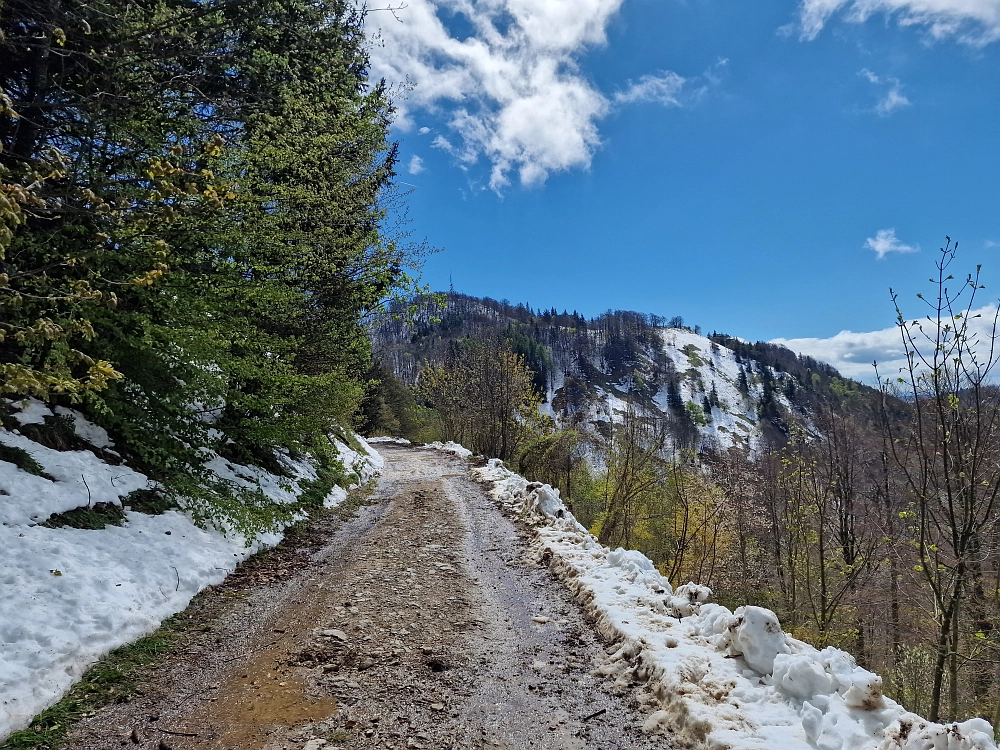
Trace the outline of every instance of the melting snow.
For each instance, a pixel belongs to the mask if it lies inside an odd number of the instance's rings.
[[[278,543],[281,533],[264,534],[249,547],[243,537],[197,527],[186,514],[174,510],[153,516],[127,510],[125,525],[98,530],[52,529],[40,526],[50,515],[101,502],[119,506],[130,491],[154,485],[144,475],[124,466],[107,465],[90,451],[55,451],[17,434],[0,429],[0,443],[26,450],[53,479],[32,475],[6,461],[0,463],[0,740],[24,726],[37,713],[58,700],[92,663],[114,648],[154,631],[163,619],[184,609],[199,590],[222,581],[237,565],[258,550]],[[260,489],[276,503],[291,503],[300,492],[298,483],[252,467],[236,465],[215,455],[208,465],[218,476],[248,488]],[[361,440],[367,454],[359,454],[337,442],[343,462],[365,482],[384,465],[382,458]],[[101,449],[112,445],[105,432],[70,409],[57,409],[59,414],[72,417],[78,435]],[[21,425],[42,423],[52,413],[43,403],[31,400],[15,416]],[[298,481],[316,478],[311,465],[284,459]],[[343,501],[348,492],[337,486],[325,500],[328,507]]]
[[[784,633],[773,611],[747,605],[732,611],[708,601],[711,590],[690,582],[674,590],[649,559],[637,551],[609,550],[584,530],[560,500],[558,490],[523,479],[494,459],[473,473],[491,484],[493,497],[520,514],[534,528],[533,552],[557,573],[589,611],[602,635],[618,646],[601,671],[626,686],[634,679],[646,682],[657,702],[644,727],[647,732],[672,731],[683,743],[720,750],[996,750],[991,725],[980,718],[943,726],[910,713],[882,694],[882,678],[858,666],[850,654],[830,646],[821,651]]]

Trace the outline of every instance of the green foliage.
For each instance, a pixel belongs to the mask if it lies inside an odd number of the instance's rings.
[[[439,418],[436,412],[418,403],[413,390],[404,385],[382,361],[376,361],[368,372],[369,380],[364,398],[354,425],[359,433],[368,436],[385,436],[402,437],[415,442],[431,442],[438,437],[428,433],[437,429]]]
[[[299,506],[306,509],[320,508],[335,486],[347,487],[349,483],[344,467],[336,458],[331,447],[328,442],[326,446],[318,446],[315,451],[317,478],[313,481],[301,483],[302,492],[299,498]]]
[[[238,461],[275,466],[278,448],[306,451],[322,436],[350,423],[365,393],[370,354],[365,318],[402,288],[411,289],[424,247],[410,243],[390,221],[401,201],[393,186],[396,146],[387,135],[393,109],[383,84],[369,81],[362,14],[341,0],[205,0],[99,0],[95,2],[8,0],[0,10],[0,232],[0,392],[83,404],[131,463],[168,487],[172,498],[186,496],[200,517],[221,517],[238,529],[264,528],[276,520],[260,496],[212,481],[201,468],[209,449]]]
[[[125,514],[122,509],[111,503],[97,503],[91,507],[87,506],[80,507],[63,513],[51,515],[42,525],[48,528],[61,528],[66,527],[87,530],[100,530],[109,525],[122,526],[125,520]]]
[[[552,369],[551,355],[547,347],[526,334],[512,328],[506,337],[507,344],[514,353],[522,357],[526,366],[533,372],[532,383],[535,390],[543,399],[547,395],[549,375]]]
[[[35,460],[26,450],[16,447],[10,446],[0,443],[0,461],[8,462],[29,473],[34,475],[51,479],[44,470],[44,467]]]
[[[419,390],[424,399],[439,413],[445,438],[461,443],[478,454],[509,460],[517,455],[522,445],[536,429],[540,399],[532,384],[532,373],[521,356],[515,353],[497,336],[484,341],[467,339],[455,344],[444,363],[427,366],[422,373]]]
[[[697,426],[705,426],[711,423],[710,410],[707,415],[705,409],[700,405],[692,401],[685,402],[685,410],[693,423]]]

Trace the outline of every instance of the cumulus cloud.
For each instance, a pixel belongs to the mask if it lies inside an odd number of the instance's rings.
[[[895,17],[901,26],[917,26],[925,28],[933,39],[957,38],[961,42],[975,46],[983,46],[1000,39],[1000,0],[801,0],[798,25],[801,39],[813,40],[835,14],[840,14],[849,22],[862,23],[877,14]]]
[[[605,28],[624,0],[411,0],[393,13],[370,13],[367,22],[376,42],[371,51],[373,73],[393,83],[406,82],[407,95],[397,103],[397,126],[406,129],[417,109],[445,115],[460,145],[439,136],[434,144],[455,154],[462,162],[473,162],[483,155],[493,164],[489,183],[496,190],[509,184],[513,172],[527,185],[542,182],[550,172],[588,166],[600,139],[595,122],[609,110],[608,100],[578,71],[577,58],[589,48],[605,43]],[[467,36],[453,34],[443,19],[456,21],[450,25],[472,29]]]
[[[424,171],[423,160],[418,155],[413,155],[408,165],[408,172],[412,175],[416,175]]]
[[[638,82],[629,82],[629,86],[623,91],[617,92],[614,97],[614,102],[623,104],[638,103],[657,103],[670,106],[681,106],[678,97],[684,86],[686,79],[671,71],[664,71],[659,75],[643,75]]]
[[[874,251],[880,260],[890,253],[909,253],[918,251],[919,247],[906,244],[902,242],[898,239],[894,228],[878,230],[874,238],[867,238],[865,247]]]
[[[772,343],[783,345],[796,352],[833,365],[845,376],[873,384],[877,382],[873,362],[877,362],[879,375],[884,378],[897,377],[901,369],[906,367],[907,362],[899,328],[894,326],[889,328],[868,332],[843,331],[829,338],[774,339]],[[994,305],[988,305],[971,312],[968,332],[971,340],[978,342],[977,349],[981,358],[987,357],[992,337],[992,325],[997,311]],[[929,354],[934,348],[929,344],[923,347]],[[919,342],[920,333],[913,332]]]
[[[419,110],[446,118],[449,136],[437,135],[433,144],[453,155],[465,168],[484,157],[491,164],[490,185],[495,191],[509,185],[515,174],[525,186],[540,183],[552,172],[588,167],[600,141],[597,123],[614,105],[648,101],[674,106],[685,79],[671,72],[644,76],[609,101],[580,71],[578,59],[590,49],[606,43],[605,30],[624,0],[409,0],[392,12],[371,12],[366,21],[372,42],[372,73],[398,86],[396,126],[404,130],[414,127],[413,116]]]
[[[830,338],[773,339],[772,343],[783,345],[799,354],[805,355],[832,365],[845,376],[869,383],[875,382],[875,370],[871,364],[878,360],[880,369],[887,375],[894,375],[905,363],[905,351],[901,343],[899,329],[893,327],[878,331],[866,332],[843,331]]]
[[[862,69],[859,74],[871,83],[885,89],[885,93],[875,106],[874,110],[879,116],[886,117],[902,107],[910,106],[911,102],[902,92],[902,84],[898,78],[891,76],[879,76],[867,69]]]

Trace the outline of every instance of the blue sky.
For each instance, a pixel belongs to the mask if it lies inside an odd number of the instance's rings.
[[[413,235],[444,249],[426,264],[425,279],[434,288],[446,288],[450,277],[461,292],[595,314],[611,307],[652,312],[751,339],[787,339],[851,372],[854,355],[829,338],[841,331],[877,332],[895,321],[887,289],[899,288],[907,301],[924,288],[945,233],[959,239],[962,270],[983,263],[987,292],[995,298],[1000,280],[1000,0],[793,0],[751,3],[708,0],[407,0],[403,9],[373,13],[368,28],[380,34],[373,49],[374,70],[394,83],[408,78],[394,135],[401,141],[401,180],[413,186],[409,201]],[[854,345],[870,360],[864,339]]]

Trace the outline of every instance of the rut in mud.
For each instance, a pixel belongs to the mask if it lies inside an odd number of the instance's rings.
[[[547,569],[526,559],[523,533],[467,475],[468,463],[439,452],[381,444],[388,463],[370,504],[331,530],[328,538],[298,569],[275,581],[263,581],[212,617],[182,653],[160,665],[156,678],[128,703],[109,707],[73,729],[66,746],[99,750],[126,745],[161,749],[250,750],[364,748],[593,748],[610,749],[666,747],[666,738],[642,734],[643,711],[632,693],[612,694],[610,681],[590,673],[606,656],[576,603]]]

